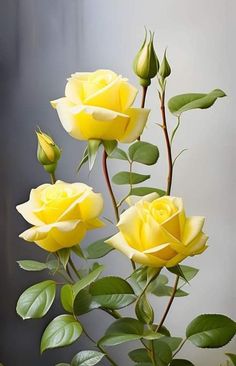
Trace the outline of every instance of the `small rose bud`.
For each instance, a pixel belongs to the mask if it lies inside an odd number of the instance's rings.
[[[143,43],[133,62],[133,68],[134,72],[140,79],[140,84],[145,87],[149,86],[151,83],[151,79],[155,77],[157,74],[159,67],[159,62],[153,45],[154,33],[150,33],[150,38],[148,42],[147,37],[147,31],[145,28],[145,38]]]
[[[61,154],[61,150],[60,149],[55,143],[52,139],[51,137],[39,130],[40,131],[36,131],[36,133],[38,140],[37,156],[38,160],[43,166],[46,171],[51,174],[55,172],[57,164],[57,162],[60,158]]]
[[[166,55],[166,51],[165,49],[164,55],[159,71],[159,75],[164,79],[168,77],[171,73],[171,68],[168,62]]]

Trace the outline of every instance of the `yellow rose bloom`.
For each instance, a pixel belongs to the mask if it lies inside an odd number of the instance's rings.
[[[34,226],[20,234],[20,237],[29,242],[34,242],[41,247],[49,252],[54,252],[60,249],[73,246],[79,243],[83,238],[88,230],[98,228],[103,226],[103,222],[97,217],[101,214],[103,207],[103,200],[101,194],[92,192],[92,188],[82,183],[75,183],[71,184],[62,181],[58,181],[54,184],[43,184],[36,188],[31,190],[29,201],[19,205],[16,207],[18,211],[30,224]]]
[[[73,137],[80,140],[98,139],[103,140],[117,140],[124,143],[130,143],[137,139],[142,133],[147,121],[149,109],[131,108],[137,94],[137,89],[129,83],[126,79],[112,71],[108,70],[98,70],[94,72],[72,74],[71,78],[68,79],[65,90],[65,97],[56,100],[51,102],[52,106],[57,110],[60,121],[67,132]]]
[[[204,217],[198,216],[186,217],[183,205],[182,199],[174,197],[166,196],[159,198],[155,192],[144,197],[134,205],[129,208],[121,215],[119,223],[117,225],[119,229],[119,233],[108,239],[107,242],[118,250],[122,252],[135,262],[149,266],[158,267],[171,267],[176,265],[184,259],[189,256],[200,254],[207,248],[206,244],[208,237],[203,233]]]

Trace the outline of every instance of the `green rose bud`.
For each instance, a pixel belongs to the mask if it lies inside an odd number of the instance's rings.
[[[147,40],[147,31],[145,28],[145,38],[143,43],[133,62],[133,67],[134,73],[138,76],[140,80],[140,84],[145,87],[149,86],[151,83],[151,79],[154,78],[157,74],[159,67],[159,62],[153,45],[154,33],[150,33],[150,38],[151,39]]]
[[[37,156],[38,160],[43,166],[46,171],[51,174],[55,172],[57,164],[57,162],[60,158],[61,154],[61,150],[60,149],[55,143],[52,139],[51,137],[39,130],[36,133],[38,140]]]
[[[171,73],[171,68],[168,62],[166,55],[166,51],[165,49],[164,55],[159,71],[159,75],[164,79],[168,77]]]

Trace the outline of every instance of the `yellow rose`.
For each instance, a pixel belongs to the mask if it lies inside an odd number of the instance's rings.
[[[29,242],[34,242],[44,249],[50,252],[54,252],[60,249],[73,246],[79,243],[85,235],[87,230],[98,228],[103,226],[102,221],[98,218],[103,208],[103,200],[101,194],[94,193],[90,187],[82,183],[76,183],[70,184],[62,181],[58,181],[54,184],[43,184],[36,188],[31,190],[29,201],[19,205],[16,208],[23,217],[27,221],[34,226],[20,234],[20,237]]]
[[[142,264],[155,267],[171,267],[176,265],[187,257],[202,253],[207,248],[206,243],[208,238],[202,231],[204,222],[204,218],[199,216],[186,217],[184,211],[182,199],[180,198],[166,196],[159,199],[155,193],[144,197],[133,206],[128,209],[121,215],[118,227],[120,232],[107,240],[107,242],[136,262]]]
[[[137,139],[142,133],[148,118],[149,110],[138,108],[130,108],[137,94],[136,88],[130,84],[121,76],[109,70],[96,70],[98,71],[87,73],[74,73],[68,80],[65,90],[65,97],[59,99],[51,102],[52,105],[57,111],[62,124],[66,131],[73,137],[80,140],[98,139],[105,140],[117,140],[124,143],[129,143]]]

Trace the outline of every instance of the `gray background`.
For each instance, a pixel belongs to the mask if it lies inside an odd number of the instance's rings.
[[[64,180],[73,181],[78,180],[75,170],[85,145],[66,135],[48,101],[63,95],[65,80],[74,71],[94,70],[98,68],[111,68],[136,82],[130,66],[143,37],[143,24],[156,32],[156,44],[159,55],[168,45],[168,53],[173,72],[168,87],[167,97],[183,92],[207,92],[217,87],[226,91],[228,97],[219,101],[211,110],[190,112],[184,116],[174,147],[175,154],[183,147],[189,148],[176,165],[173,189],[173,194],[183,196],[189,214],[199,214],[207,217],[206,230],[210,237],[210,246],[205,254],[187,261],[202,270],[189,289],[192,293],[188,298],[175,300],[174,308],[168,318],[167,325],[176,331],[175,335],[181,334],[190,320],[199,313],[225,313],[235,318],[235,282],[234,265],[236,252],[234,239],[235,205],[235,170],[233,164],[235,156],[235,127],[234,114],[236,49],[233,36],[235,28],[236,4],[234,0],[200,0],[196,2],[191,0],[145,0],[88,0],[84,1],[64,0],[0,0],[0,41],[1,169],[1,244],[0,248],[1,280],[1,323],[0,360],[7,366],[19,365],[52,366],[57,362],[68,361],[80,349],[91,347],[85,338],[69,349],[47,351],[43,356],[39,356],[39,339],[44,326],[61,310],[55,306],[45,319],[24,322],[15,315],[14,308],[18,295],[29,285],[46,278],[46,274],[30,274],[19,270],[15,262],[19,259],[43,259],[46,255],[35,246],[23,242],[16,236],[28,226],[15,210],[15,205],[26,200],[30,189],[46,181],[47,177],[35,158],[36,142],[34,131],[37,125],[48,131],[63,148],[63,155],[56,175]],[[159,145],[162,154],[158,167],[152,168],[152,185],[164,188],[166,169],[165,153],[161,131],[155,123],[160,120],[154,83],[148,95],[147,105],[153,108],[144,138]],[[184,354],[200,366],[215,366],[224,360],[223,351],[203,351],[187,345]],[[83,319],[89,330],[98,338],[111,320],[95,311],[91,316]],[[121,254],[110,254],[107,258],[107,273],[126,274],[131,270],[127,261]],[[94,186],[96,191],[104,191],[104,183],[98,162],[95,169],[88,177],[87,168],[83,169],[80,179]],[[115,359],[121,364],[128,364],[125,353],[118,348],[113,350]],[[112,217],[111,204],[106,200],[105,215]],[[154,304],[158,316],[166,300]],[[226,351],[235,351],[235,341],[226,347]],[[88,240],[105,234],[101,232],[90,235]],[[169,126],[174,126],[175,121],[169,115]],[[120,167],[117,163],[111,170],[118,171]]]

